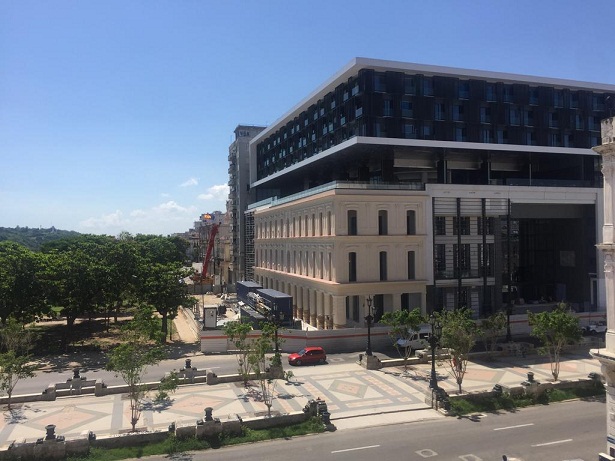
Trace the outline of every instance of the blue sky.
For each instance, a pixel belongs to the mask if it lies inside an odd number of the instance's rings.
[[[228,148],[237,124],[269,125],[356,56],[524,74],[615,84],[612,23],[615,7],[613,0],[579,1],[512,1],[312,0],[299,2],[290,0],[62,1],[0,0],[0,227],[49,227],[98,234],[140,233],[167,234],[186,231],[202,212],[225,211],[228,176]]]

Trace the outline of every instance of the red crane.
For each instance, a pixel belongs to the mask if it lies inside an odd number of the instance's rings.
[[[217,235],[220,224],[213,224],[210,231],[205,255],[202,269],[201,280],[205,279],[211,258],[215,240],[216,235]]]

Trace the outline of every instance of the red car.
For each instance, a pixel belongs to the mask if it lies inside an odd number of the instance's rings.
[[[296,353],[289,354],[288,361],[290,365],[315,364],[322,364],[326,362],[326,355],[325,350],[321,347],[307,347]]]

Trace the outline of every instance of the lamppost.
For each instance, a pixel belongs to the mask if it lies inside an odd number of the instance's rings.
[[[278,336],[279,318],[279,314],[278,307],[276,302],[273,302],[273,314],[274,332],[275,354],[277,356],[279,356],[279,345]]]
[[[366,299],[368,309],[368,313],[365,319],[367,322],[368,334],[366,354],[368,356],[372,356],[371,339],[371,325],[374,318],[372,314],[372,302],[373,300],[371,296],[368,296]]]
[[[442,327],[440,322],[432,313],[429,318],[429,323],[431,327],[431,334],[429,338],[429,342],[431,349],[431,375],[430,380],[429,387],[434,390],[438,389],[437,377],[436,373],[435,364],[435,351],[439,343],[442,332]]]

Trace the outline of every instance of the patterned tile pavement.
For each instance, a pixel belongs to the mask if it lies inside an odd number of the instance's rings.
[[[425,395],[428,391],[430,365],[411,366],[406,372],[401,368],[384,368],[380,370],[366,370],[356,363],[347,361],[318,366],[292,368],[295,376],[291,383],[278,381],[272,410],[275,414],[300,411],[310,399],[321,398],[326,400],[334,425],[344,428],[344,421],[355,420],[345,427],[356,427],[357,419],[364,419],[367,426],[375,423],[374,415],[381,415],[384,423],[394,420],[392,414],[403,412],[410,418],[424,419],[427,415],[438,416],[425,403]],[[130,426],[129,402],[123,394],[103,397],[84,396],[61,398],[53,402],[37,402],[15,405],[12,412],[5,411],[0,421],[0,445],[6,445],[12,441],[33,441],[44,436],[46,424],[56,424],[56,434],[71,438],[92,431],[98,435],[115,434],[126,431]],[[242,383],[229,383],[212,386],[202,385],[182,386],[172,397],[170,402],[162,405],[152,403],[145,406],[138,428],[164,430],[169,424],[190,425],[203,417],[205,408],[213,407],[213,416],[223,420],[239,416],[243,418],[265,413],[267,409],[256,386],[245,388]],[[516,385],[527,379],[527,372],[532,371],[539,382],[551,380],[550,364],[541,357],[532,356],[525,358],[502,358],[492,361],[473,361],[469,363],[462,387],[464,392],[491,389],[494,384]],[[590,372],[600,372],[599,363],[586,352],[564,355],[560,369],[560,380],[586,378]],[[458,391],[456,383],[443,367],[438,366],[439,385],[451,393]],[[371,418],[357,418],[369,414]]]

